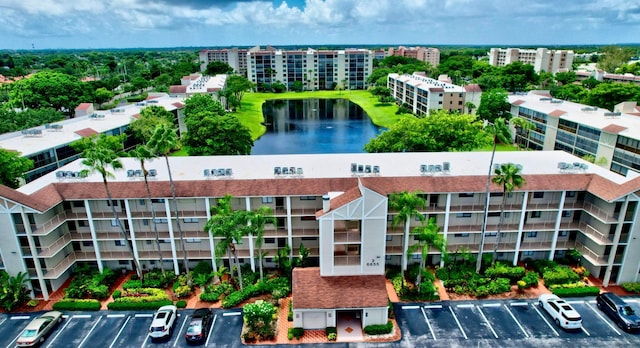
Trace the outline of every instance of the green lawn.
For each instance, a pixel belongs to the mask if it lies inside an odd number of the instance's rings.
[[[242,108],[237,110],[236,114],[244,125],[250,129],[252,136],[254,140],[260,137],[266,130],[262,123],[264,119],[262,112],[262,105],[266,100],[281,99],[308,99],[312,98],[321,99],[335,99],[339,98],[348,99],[361,107],[369,116],[374,124],[383,127],[388,127],[400,119],[406,117],[411,117],[408,115],[396,115],[397,107],[394,103],[380,103],[376,97],[372,96],[370,92],[362,90],[355,90],[351,91],[315,91],[295,92],[273,93],[245,93],[242,102]]]

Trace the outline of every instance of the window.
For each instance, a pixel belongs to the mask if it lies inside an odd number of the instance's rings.
[[[385,255],[385,260],[391,260],[392,258],[392,256],[390,255]]]
[[[523,256],[533,256],[534,254],[534,252],[532,251],[523,251]]]
[[[275,244],[275,238],[265,238],[264,241],[265,244]]]
[[[544,192],[534,192],[533,197],[533,198],[540,199],[544,197]]]
[[[560,231],[558,236],[561,237],[567,237],[568,235],[568,231]]]
[[[468,237],[469,235],[469,233],[458,233],[454,234],[454,237]]]
[[[154,218],[154,223],[160,224],[158,223],[168,223],[168,222],[167,218],[156,218],[155,220]]]
[[[126,246],[126,245],[125,241],[121,240],[116,240],[115,243],[116,246]]]
[[[458,218],[469,218],[471,217],[471,213],[457,213],[456,216]]]
[[[562,213],[562,217],[571,217],[571,211],[563,211]]]
[[[574,191],[567,191],[566,193],[566,197],[574,197],[576,196],[576,192]]]
[[[118,201],[116,200],[111,200],[113,201],[108,202],[110,201],[107,201],[108,206],[114,206],[114,207],[118,206]]]
[[[386,235],[386,241],[391,241],[393,240],[393,236],[391,235]]]
[[[83,241],[82,244],[82,246],[87,247],[91,247],[93,245],[91,241]]]
[[[89,227],[89,225],[88,221],[82,220],[78,221],[77,222],[77,226],[80,227]]]
[[[536,238],[537,236],[537,232],[527,232],[526,235],[527,238]]]
[[[184,223],[198,223],[199,221],[199,219],[197,218],[185,218],[183,219]]]
[[[146,200],[144,199],[140,199],[139,201],[139,205],[143,205],[142,206],[146,205]]]
[[[316,200],[316,196],[301,196],[300,199],[301,201],[308,200]]]
[[[142,222],[143,226],[149,226],[150,222],[150,220],[148,219],[143,219]]]
[[[112,227],[116,227],[119,226],[119,220],[117,219],[111,219],[111,225]]]
[[[152,201],[151,199],[152,203],[164,203],[164,199],[152,199]]]
[[[458,197],[462,198],[469,197],[473,197],[474,195],[474,193],[460,193],[459,192]]]
[[[201,241],[201,239],[199,238],[188,238],[184,240],[188,243],[200,243]]]
[[[304,241],[317,241],[317,237],[301,237],[301,240]]]
[[[415,221],[422,221],[420,216],[421,215],[422,215],[422,218],[425,218],[423,219],[428,220],[427,216],[426,215],[426,214],[420,214],[420,215],[416,215],[415,217]]]
[[[274,201],[273,197],[262,197],[262,204],[269,204],[274,202]]]
[[[413,254],[412,257],[412,259],[421,259],[421,254]]]
[[[497,236],[497,232],[486,232],[485,235],[485,237],[495,237]]]
[[[490,197],[501,197],[505,194],[502,192],[491,192],[490,195]]]
[[[500,212],[489,212],[487,216],[490,217],[498,217],[500,216]]]
[[[541,216],[541,211],[535,211],[531,212],[531,218],[540,218]]]
[[[82,201],[73,201],[72,204],[73,207],[80,208],[84,207],[84,202]]]
[[[314,221],[316,220],[315,216],[302,216],[301,219],[301,221]]]

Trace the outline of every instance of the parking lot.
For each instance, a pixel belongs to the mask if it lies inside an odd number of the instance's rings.
[[[163,348],[188,346],[184,338],[192,310],[180,310],[173,333],[168,340],[161,342],[152,342],[148,339],[147,332],[153,317],[154,311],[138,312],[71,312],[65,313],[63,321],[43,343],[42,348],[66,347],[83,348],[152,347]],[[212,347],[230,347],[241,346],[239,336],[242,319],[240,310],[216,310],[213,324],[207,342],[201,346]],[[15,342],[23,329],[38,313],[31,313],[22,315],[0,315],[0,347],[15,347]]]
[[[414,346],[445,347],[485,346],[490,347],[544,347],[597,345],[602,341],[604,346],[626,347],[631,346],[640,346],[640,332],[628,333],[620,329],[603,313],[597,307],[594,298],[566,300],[580,313],[583,320],[583,329],[575,331],[566,331],[556,325],[546,311],[538,306],[536,300],[523,300],[445,301],[438,303],[422,303],[398,305],[396,309],[397,319],[403,331],[403,341],[411,342]],[[636,311],[640,312],[640,300],[632,299],[628,302]]]
[[[402,340],[394,343],[336,343],[323,345],[331,348],[350,347],[534,347],[612,346],[617,347],[640,347],[640,333],[628,333],[620,329],[596,307],[595,298],[566,299],[581,314],[583,321],[583,330],[566,331],[558,327],[544,310],[538,306],[536,300],[447,301],[430,303],[394,304],[394,311],[402,333]],[[66,312],[63,321],[44,342],[43,348],[65,347],[84,348],[149,347],[168,348],[188,346],[184,338],[192,309],[180,310],[174,331],[170,338],[163,342],[151,342],[146,334],[152,320],[154,311],[135,312],[131,311],[115,312],[106,311],[92,312]],[[202,346],[231,348],[244,346],[240,340],[242,318],[240,309],[225,310],[215,309],[214,320],[208,339]],[[0,348],[15,347],[15,341],[29,321],[41,313],[22,314],[0,314]],[[628,299],[629,304],[640,314],[640,299]]]

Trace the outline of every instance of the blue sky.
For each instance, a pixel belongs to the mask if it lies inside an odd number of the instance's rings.
[[[504,46],[639,43],[640,37],[640,1],[636,0],[316,0],[279,0],[267,1],[245,0],[0,0],[0,49],[61,48],[124,48],[135,47],[297,45],[415,44],[420,45],[471,44]]]

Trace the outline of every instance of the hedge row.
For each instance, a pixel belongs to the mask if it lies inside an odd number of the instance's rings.
[[[594,296],[600,294],[600,288],[593,286],[588,286],[586,287],[566,288],[562,288],[552,289],[552,293],[560,297],[573,297]]]
[[[169,300],[161,300],[163,301],[139,302],[110,302],[107,306],[109,310],[156,310],[161,307],[167,305],[173,305],[173,301]]]
[[[369,335],[379,335],[388,334],[392,332],[393,328],[393,323],[390,321],[388,321],[387,324],[381,325],[369,325],[364,327],[364,332]]]
[[[621,286],[623,289],[629,292],[638,293],[640,293],[640,282],[629,282],[625,283],[622,283]]]
[[[258,281],[257,284],[245,286],[242,291],[236,291],[226,296],[222,301],[222,307],[227,308],[234,307],[249,298],[268,293],[272,293],[276,299],[276,293],[281,294],[287,294],[291,291],[288,283],[288,279],[284,278],[275,278],[265,281]]]
[[[101,309],[101,304],[98,300],[92,299],[63,299],[53,304],[53,310],[79,311],[97,311]]]

